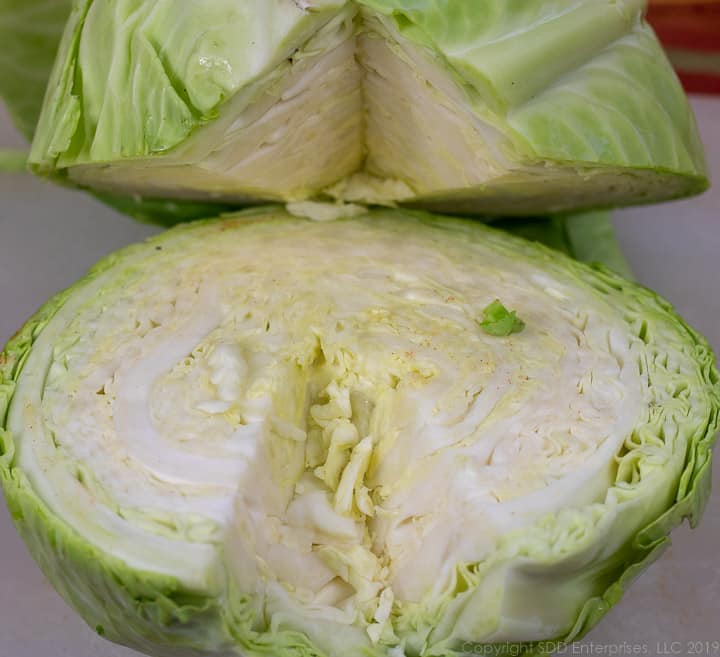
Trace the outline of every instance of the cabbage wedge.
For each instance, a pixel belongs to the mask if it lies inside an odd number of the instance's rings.
[[[697,522],[709,490],[710,448],[719,423],[720,383],[709,345],[653,293],[601,268],[590,268],[552,250],[479,224],[408,211],[380,210],[328,223],[298,219],[275,206],[182,226],[107,257],[81,281],[46,304],[9,343],[0,357],[0,477],[13,518],[39,565],[69,603],[102,635],[153,655],[338,656],[418,656],[468,654],[488,643],[537,655],[586,632],[620,597],[627,584],[668,544],[667,533],[684,518]]]
[[[182,0],[75,0],[49,86],[29,161],[36,170],[97,191],[122,196],[198,201],[240,205],[266,200],[294,201],[327,198],[383,204],[405,203],[437,210],[490,215],[524,215],[663,200],[700,192],[708,185],[702,149],[688,102],[656,38],[643,19],[644,0],[412,0],[208,0],[199,4]]]

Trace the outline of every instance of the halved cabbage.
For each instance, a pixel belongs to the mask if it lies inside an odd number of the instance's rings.
[[[76,0],[61,46],[30,157],[37,171],[65,175],[72,182],[113,194],[245,204],[261,199],[288,200],[328,197],[384,204],[400,202],[467,213],[518,215],[661,200],[703,191],[707,183],[702,149],[688,102],[651,29],[643,21],[643,0],[546,0],[534,2],[499,0],[210,0],[200,3],[177,0]]]
[[[720,387],[709,345],[654,294],[603,269],[592,269],[549,249],[472,222],[388,209],[325,223],[298,219],[272,207],[185,225],[104,259],[86,278],[51,301],[11,340],[0,358],[0,476],[13,517],[34,556],[59,591],[99,633],[155,655],[399,656],[450,655],[472,652],[479,643],[525,643],[523,654],[543,653],[545,640],[581,637],[618,599],[628,582],[668,544],[667,532],[685,517],[697,522],[708,492],[711,444],[719,423]]]

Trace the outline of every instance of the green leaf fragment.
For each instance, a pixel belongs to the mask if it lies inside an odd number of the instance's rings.
[[[501,337],[505,337],[515,333],[521,332],[525,328],[525,323],[517,317],[516,311],[509,311],[497,298],[483,310],[483,320],[479,323],[484,332],[490,335]]]

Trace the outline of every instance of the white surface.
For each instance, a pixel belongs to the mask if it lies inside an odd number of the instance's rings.
[[[56,187],[25,174],[0,175],[0,343],[4,342],[32,313],[54,293],[76,281],[102,255],[159,231],[121,216],[82,193]],[[700,527],[692,533],[685,525],[673,532],[673,546],[639,579],[624,598],[581,645],[569,647],[558,654],[579,655],[720,655],[720,625],[717,620],[720,580],[720,493],[714,492]],[[720,183],[717,189],[697,199],[616,212],[615,221],[621,244],[639,280],[669,299],[692,325],[706,335],[716,350],[720,352],[720,296],[717,267],[720,257]],[[38,570],[13,528],[4,505],[0,505],[0,657],[131,657],[138,654],[98,638],[59,597]],[[715,179],[720,181],[720,100],[698,98],[693,100]],[[0,112],[0,148],[22,145],[4,114]],[[714,466],[715,481],[720,477],[720,458]]]

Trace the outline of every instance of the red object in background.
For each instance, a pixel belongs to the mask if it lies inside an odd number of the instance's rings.
[[[684,71],[679,69],[677,72],[685,90],[689,93],[694,93],[715,94],[720,95],[720,73],[696,73]]]
[[[712,52],[720,52],[720,1],[716,0],[650,0],[648,14],[648,19],[663,42],[667,47]]]
[[[661,40],[687,91],[692,92],[720,94],[720,0],[650,0],[647,17]]]

